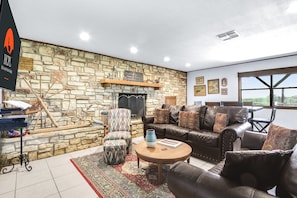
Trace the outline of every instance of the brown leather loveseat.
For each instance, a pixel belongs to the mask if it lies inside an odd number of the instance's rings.
[[[145,137],[147,129],[155,129],[158,138],[168,138],[182,141],[187,143],[191,146],[193,150],[191,155],[210,162],[219,162],[224,158],[225,152],[240,149],[241,139],[243,137],[243,133],[251,127],[250,123],[248,121],[248,109],[241,107],[231,107],[203,106],[200,107],[195,105],[187,106],[162,105],[162,108],[156,110],[160,111],[165,109],[169,111],[169,122],[156,122],[156,111],[154,116],[149,116],[143,117],[144,131],[144,137]],[[222,127],[220,131],[214,132],[214,127],[216,124],[217,114],[220,115],[224,114],[227,115],[227,122],[225,127]],[[182,122],[189,120],[193,122],[197,121],[193,128],[188,128],[187,125],[182,125]],[[190,118],[194,113],[197,118]],[[181,115],[187,116],[182,119]]]

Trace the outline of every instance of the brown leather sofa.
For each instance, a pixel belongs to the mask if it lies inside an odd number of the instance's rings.
[[[270,190],[269,192],[245,185],[240,184],[232,179],[221,176],[221,172],[224,166],[225,161],[224,160],[208,171],[202,169],[181,161],[172,165],[168,173],[167,178],[168,187],[173,194],[178,198],[185,198],[189,197],[194,198],[246,198],[266,198],[270,197],[293,198],[297,198],[297,146],[295,145],[292,154],[281,170],[279,175],[280,175],[276,188],[274,190]],[[242,143],[245,148],[243,149],[261,149],[266,137],[266,134],[246,132]],[[259,171],[263,171],[260,168]]]
[[[212,162],[220,162],[224,157],[226,151],[239,150],[241,143],[240,139],[242,138],[245,131],[252,127],[248,121],[248,109],[240,107],[233,107],[203,106],[199,107],[194,105],[190,106],[184,106],[162,105],[162,109],[170,109],[170,124],[154,124],[154,116],[149,116],[143,117],[144,131],[144,137],[145,137],[147,129],[155,129],[158,138],[168,138],[182,141],[187,143],[191,146],[193,150],[191,155],[204,160]],[[179,111],[194,111],[199,112],[199,130],[195,130],[181,127],[178,124]],[[229,121],[226,128],[223,129],[221,133],[213,132],[213,125],[214,127],[216,113],[223,113],[228,115]]]

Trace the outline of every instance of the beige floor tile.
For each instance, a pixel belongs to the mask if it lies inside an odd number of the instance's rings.
[[[79,172],[77,171],[58,177],[54,178],[54,180],[59,191],[63,191],[68,190],[68,189],[77,187],[85,183],[86,182]],[[69,182],[70,181],[72,182]]]
[[[19,189],[24,187],[29,186],[43,182],[52,179],[52,176],[48,168],[40,170],[31,169],[33,170],[29,172],[26,171],[22,172],[17,172],[17,176],[16,178],[17,180],[16,185],[17,183],[16,188]]]
[[[90,187],[86,182],[76,187],[65,190],[60,192],[61,196],[61,198],[98,198],[97,194],[93,191],[91,187]]]
[[[58,193],[58,191],[54,182],[52,179],[36,183],[32,185],[27,186],[16,190],[16,198],[44,198]]]
[[[2,197],[1,195],[5,193],[7,193],[13,191],[14,191],[16,182],[16,172],[12,172],[10,173],[9,173],[1,175],[0,180],[0,197]]]
[[[15,192],[13,191],[8,192],[4,193],[5,194],[0,193],[0,198],[15,198],[14,194],[15,196]]]

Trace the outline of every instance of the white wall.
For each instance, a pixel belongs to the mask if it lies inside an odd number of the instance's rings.
[[[222,67],[202,70],[190,72],[188,72],[187,77],[187,104],[194,104],[194,101],[203,101],[203,103],[206,101],[222,101],[226,100],[234,101],[238,100],[238,78],[237,76],[239,72],[244,72],[276,68],[289,67],[297,66],[297,55],[293,56],[279,58],[253,62]],[[217,79],[228,78],[228,83],[227,87],[228,89],[228,95],[214,94],[210,94],[206,93],[206,96],[194,96],[194,92],[195,78],[200,76],[204,76],[204,84],[207,85],[207,80],[213,79]],[[279,125],[289,127],[287,128],[297,129],[297,110],[288,110],[278,109],[276,114],[276,118],[274,123]],[[265,109],[255,113],[255,117],[269,117],[271,109]],[[297,84],[297,78],[296,81]]]

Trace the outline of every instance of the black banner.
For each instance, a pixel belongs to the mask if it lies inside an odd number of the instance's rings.
[[[10,90],[15,91],[16,80],[17,78],[19,58],[20,48],[20,44],[21,42],[19,36],[12,14],[8,1],[9,0],[1,0],[0,15],[0,72],[0,87],[2,87]]]

